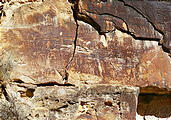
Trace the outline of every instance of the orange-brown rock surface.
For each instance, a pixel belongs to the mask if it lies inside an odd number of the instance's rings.
[[[54,120],[58,119],[87,120],[110,120],[114,119],[119,120],[134,120],[136,115],[137,96],[139,92],[138,87],[155,86],[171,91],[171,60],[170,56],[171,52],[171,20],[171,3],[168,1],[137,1],[139,2],[124,0],[32,0],[5,0],[1,2],[0,39],[0,60],[1,108],[12,105],[14,109],[10,115],[1,115],[2,119],[12,119],[12,116],[17,116],[13,119],[47,119]]]

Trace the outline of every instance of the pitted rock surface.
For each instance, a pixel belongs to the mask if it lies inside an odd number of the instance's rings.
[[[170,93],[171,87],[171,60],[170,56],[171,52],[171,14],[171,1],[139,1],[117,0],[22,0],[5,0],[0,3],[0,87],[1,85],[0,94],[1,98],[0,103],[2,110],[0,108],[0,119],[38,119],[47,119],[54,120],[58,119],[85,120],[109,120],[113,119],[120,120],[134,120],[136,115],[137,99],[139,91],[137,87],[155,86],[162,89],[167,89]]]

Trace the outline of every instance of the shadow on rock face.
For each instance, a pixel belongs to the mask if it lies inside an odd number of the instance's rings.
[[[139,115],[144,116],[150,115],[153,116],[160,118],[167,118],[171,116],[171,92],[164,89],[162,89],[155,87],[144,87],[146,88],[141,88],[140,93],[138,98],[138,102],[137,111]]]

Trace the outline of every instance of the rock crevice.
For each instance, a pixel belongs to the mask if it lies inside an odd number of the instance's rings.
[[[171,60],[169,56],[170,52],[170,16],[165,14],[170,12],[170,1],[150,1],[106,0],[50,0],[38,1],[27,0],[23,2],[16,0],[9,0],[2,3],[12,4],[4,9],[4,6],[0,8],[7,16],[1,16],[0,31],[0,119],[5,120],[34,120],[45,120],[43,119],[55,120],[135,120],[137,116],[148,120],[148,115],[165,118],[170,116],[170,106],[166,102],[170,101],[171,79]],[[159,103],[159,111],[154,105]],[[158,112],[162,110],[168,112]],[[161,104],[163,100],[164,105]]]

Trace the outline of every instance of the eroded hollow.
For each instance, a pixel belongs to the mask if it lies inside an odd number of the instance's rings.
[[[34,95],[34,93],[35,89],[27,89],[26,94],[26,96],[31,97],[35,96]]]
[[[160,89],[162,88],[147,86],[149,87],[146,87],[140,88],[140,93],[138,99],[137,113],[142,116],[148,116],[146,115],[154,116],[160,118],[167,118],[171,116],[171,91],[169,91],[166,89]]]

